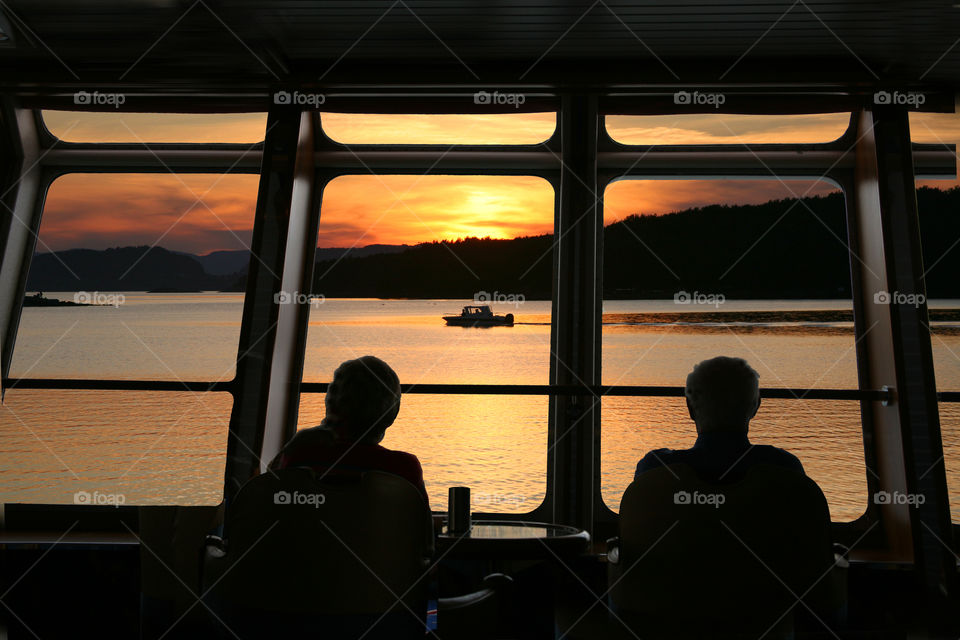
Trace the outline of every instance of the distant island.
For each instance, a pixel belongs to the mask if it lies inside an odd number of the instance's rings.
[[[796,200],[777,200],[755,205],[713,205],[662,215],[633,215],[604,227],[603,270],[604,299],[668,299],[679,291],[723,294],[727,298],[849,298],[851,291],[844,198],[840,192]],[[362,248],[317,248],[313,291],[328,297],[421,298],[470,298],[482,291],[521,295],[528,299],[550,299],[553,270],[553,235],[508,239],[472,238],[407,245],[370,245]],[[101,250],[79,249],[35,254],[27,283],[28,291],[244,291],[249,260],[248,251],[219,251],[203,256],[142,246]],[[953,246],[960,237],[960,187],[943,190],[924,187],[917,190],[925,266],[936,265],[926,276],[929,296],[960,299],[960,249]]]
[[[95,304],[44,297],[43,292],[38,292],[31,295],[25,295],[23,307],[60,307],[67,306],[71,307],[80,306],[104,306]]]

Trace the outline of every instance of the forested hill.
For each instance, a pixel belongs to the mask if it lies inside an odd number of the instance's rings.
[[[843,196],[839,192],[828,196],[803,198],[801,202],[778,200],[756,205],[716,205],[657,216],[633,216],[604,228],[604,298],[671,298],[676,291],[720,293],[729,298],[829,298],[850,296],[849,258]],[[529,299],[549,299],[553,259],[551,234],[510,240],[476,239],[419,244],[399,254],[317,261],[314,291],[330,297],[436,297],[469,298],[482,291],[524,295]],[[960,238],[960,187],[947,191],[921,187],[917,193],[926,268],[936,264],[926,277],[930,297],[960,297],[960,247],[952,247]]]
[[[849,261],[843,197],[840,193],[794,201],[773,201],[757,205],[715,205],[663,215],[633,216],[604,227],[604,298],[670,298],[678,291],[721,294],[729,298],[802,298],[845,297],[850,295]],[[471,298],[480,291],[519,294],[529,299],[549,299],[554,262],[553,235],[502,240],[472,238],[415,245],[373,245],[361,248],[317,249],[314,292],[330,297]],[[34,255],[27,286],[28,291],[127,290],[219,290],[242,291],[245,285],[247,252],[221,252],[199,256],[143,246],[101,250],[76,249]],[[923,187],[917,191],[928,291],[931,297],[960,297],[960,191],[959,187],[945,191]]]

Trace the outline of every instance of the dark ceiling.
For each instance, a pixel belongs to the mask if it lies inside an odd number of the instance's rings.
[[[843,85],[957,88],[960,71],[960,0],[906,1],[741,0],[735,3],[695,0],[653,2],[521,0],[272,1],[230,0],[5,0],[0,3],[0,30],[11,30],[10,39],[0,43],[0,82],[8,89],[102,86],[149,87],[181,91],[262,90],[288,83],[342,86],[424,85],[453,83],[465,86],[671,86],[759,84]]]

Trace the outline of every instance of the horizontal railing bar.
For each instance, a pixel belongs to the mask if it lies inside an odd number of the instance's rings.
[[[10,378],[4,381],[3,387],[6,392],[14,389],[33,390],[97,390],[120,391],[158,391],[227,392],[231,391],[233,385],[231,381],[204,381],[126,380],[74,379]]]
[[[470,395],[580,395],[642,397],[683,397],[685,388],[678,386],[633,385],[551,385],[508,384],[410,384],[400,385],[403,394]],[[89,380],[83,379],[8,378],[4,384],[4,389],[89,390],[228,392],[232,390],[232,382],[224,381]],[[892,391],[885,390],[830,389],[812,388],[761,388],[761,397],[775,399],[864,400],[888,401],[893,399]],[[326,393],[329,383],[305,382],[299,386],[302,393]],[[944,402],[960,402],[960,392],[942,392],[937,395]]]
[[[412,384],[400,386],[403,394],[524,395],[560,395],[569,396],[576,395],[650,397],[684,397],[684,388],[679,386],[596,385],[515,385],[477,384]],[[760,390],[761,397],[777,399],[870,400],[888,400],[893,398],[889,392],[881,390],[831,389],[816,389],[764,388]],[[326,391],[328,383],[301,383],[301,393],[322,393]]]

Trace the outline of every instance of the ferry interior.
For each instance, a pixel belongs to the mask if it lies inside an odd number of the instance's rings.
[[[7,638],[751,638],[960,638],[960,348],[949,349],[960,315],[951,255],[957,204],[928,235],[923,216],[931,185],[957,194],[960,5],[953,0],[529,1],[421,0],[1,0],[0,10],[0,354],[0,637]],[[748,261],[766,254],[823,274],[836,295],[811,293],[751,261],[727,299],[838,298],[822,340],[843,340],[844,375],[807,343],[803,306],[784,346],[747,359],[761,371],[757,432],[778,445],[776,425],[809,422],[819,430],[789,432],[809,476],[762,465],[734,483],[713,484],[681,463],[632,476],[636,461],[651,449],[676,446],[645,426],[695,433],[683,407],[685,375],[697,361],[782,334],[730,324],[720,298],[697,308],[717,316],[700,334],[675,319],[704,295],[651,272],[701,268],[710,234],[684,226],[707,202],[673,206],[668,198],[708,185],[787,198],[837,210],[832,227],[804,204],[783,220],[745,216],[712,233],[717,242],[739,232]],[[250,252],[239,288],[197,284],[196,289],[234,292],[236,318],[170,319],[163,332],[198,322],[220,347],[189,334],[162,345],[146,306],[141,324],[73,325],[63,319],[96,309],[35,309],[65,287],[31,284],[75,249],[143,245],[197,253],[223,247],[189,244],[208,231],[165,217],[151,239],[111,240],[148,220],[161,185],[198,190],[172,207],[200,209],[206,194],[233,184],[247,227],[235,234],[232,219],[210,228]],[[336,363],[370,353],[399,370],[403,409],[384,443],[420,456],[432,511],[403,478],[373,470],[347,480],[301,467],[267,468],[299,429],[319,422]],[[497,204],[536,190],[541,224],[500,233],[480,216],[449,233],[416,236],[428,187]],[[321,263],[317,247],[412,245],[428,259],[417,282],[396,284],[389,254]],[[644,188],[663,194],[675,226],[656,228],[643,215],[624,254],[610,210]],[[476,246],[522,236],[545,249],[534,264],[492,243],[494,276],[465,291],[449,283]],[[370,320],[317,323],[366,304],[431,316],[428,334],[458,345],[443,355],[406,315],[391,330]],[[364,225],[363,200],[406,203],[377,212],[390,232],[327,243],[328,234]],[[512,314],[507,326],[445,326],[442,317],[470,305]],[[136,332],[149,372],[125,355],[89,357],[78,340],[129,342]],[[704,352],[681,369],[660,372],[656,353],[679,334]],[[92,301],[157,300],[167,280],[132,290],[102,286]],[[540,339],[537,362],[498,342],[529,335]],[[660,318],[640,330],[624,319],[655,299]],[[524,499],[490,485],[493,477],[529,478]],[[466,444],[453,427],[483,420],[496,425]],[[212,418],[173,424],[187,406],[205,401]],[[529,272],[543,285],[506,304],[497,298],[522,286]],[[96,218],[123,196],[145,208]],[[194,458],[207,466],[206,493],[196,494]],[[803,133],[803,122],[830,120],[836,131]],[[90,242],[63,243],[70,230],[95,229]],[[832,433],[845,446],[803,454]],[[216,361],[209,373],[185,367],[202,354]],[[801,215],[782,246],[763,246]],[[251,138],[223,124],[253,121]],[[823,201],[797,195],[814,183]]]

